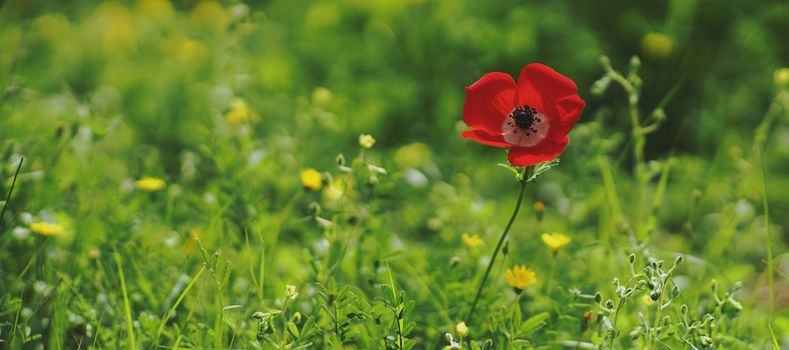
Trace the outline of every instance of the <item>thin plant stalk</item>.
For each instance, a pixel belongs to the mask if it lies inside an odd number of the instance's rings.
[[[0,225],[2,225],[4,215],[6,211],[6,209],[10,201],[17,179],[20,170],[23,162],[24,161],[24,157],[23,156],[20,160],[14,175],[10,189],[7,196],[6,200],[3,205],[2,212],[0,212]]]
[[[774,281],[774,267],[772,247],[772,236],[770,226],[768,201],[767,198],[767,188],[766,167],[764,159],[763,149],[759,145],[759,152],[761,160],[762,183],[763,187],[763,196],[762,196],[764,212],[764,221],[766,233],[767,272],[769,292],[769,319],[771,326],[774,321],[775,300]]]
[[[488,277],[491,271],[498,254],[513,224],[521,206],[525,191],[526,186],[528,182],[528,168],[524,170],[524,172],[520,180],[521,185],[516,204],[512,214],[506,227],[502,233],[484,274],[479,283],[476,294],[469,311],[464,322],[469,323],[478,303]]]

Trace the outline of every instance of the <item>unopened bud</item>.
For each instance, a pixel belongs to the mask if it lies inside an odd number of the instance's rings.
[[[591,88],[590,87],[590,92],[595,95],[601,95],[606,91],[609,86],[612,79],[607,75],[606,75],[594,82]]]
[[[545,212],[545,206],[541,201],[537,201],[534,205],[534,209],[538,220],[542,220]]]
[[[636,70],[640,68],[641,64],[639,57],[634,55],[634,56],[631,57],[630,61],[630,65],[632,69]]]
[[[368,184],[371,186],[375,186],[379,184],[380,182],[379,178],[378,177],[374,175],[370,175],[368,178]]]
[[[316,202],[312,202],[308,205],[308,209],[311,216],[316,217],[314,216],[319,216],[321,212],[321,208],[319,204]]]

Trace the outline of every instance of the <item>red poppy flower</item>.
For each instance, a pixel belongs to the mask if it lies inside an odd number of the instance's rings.
[[[467,95],[464,107],[463,120],[472,130],[464,131],[460,136],[491,146],[510,149],[508,159],[513,166],[530,166],[555,159],[562,153],[569,141],[567,135],[576,123],[585,105],[584,101],[578,96],[576,84],[572,80],[541,64],[534,63],[525,66],[520,74],[517,85],[510,75],[498,72],[488,73],[466,89]]]

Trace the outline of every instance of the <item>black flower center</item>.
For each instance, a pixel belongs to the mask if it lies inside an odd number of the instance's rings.
[[[509,115],[515,122],[518,127],[522,129],[529,130],[532,132],[538,132],[533,126],[534,124],[542,122],[541,117],[536,109],[531,107],[527,105],[522,106],[518,107]]]

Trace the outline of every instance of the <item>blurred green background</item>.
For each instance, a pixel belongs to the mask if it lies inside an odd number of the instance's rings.
[[[372,134],[378,141],[366,156],[388,170],[371,205],[354,208],[378,239],[358,260],[371,263],[403,249],[418,271],[445,264],[455,255],[460,231],[475,231],[494,241],[498,231],[488,225],[505,221],[515,186],[507,172],[494,165],[507,159],[502,151],[459,139],[465,87],[492,70],[516,75],[526,63],[542,62],[574,80],[587,105],[559,166],[536,185],[528,201],[541,200],[549,206],[546,221],[538,229],[571,232],[578,243],[573,262],[606,256],[596,245],[627,246],[626,238],[612,239],[604,214],[607,205],[597,158],[610,159],[624,204],[632,193],[628,101],[619,86],[594,95],[590,89],[604,73],[599,57],[607,55],[615,68],[626,70],[632,55],[640,56],[641,108],[645,115],[660,104],[668,118],[647,140],[646,160],[675,161],[652,241],[654,251],[690,254],[705,262],[689,277],[705,288],[710,278],[747,282],[744,296],[752,321],[737,327],[754,344],[767,338],[759,317],[764,316],[764,233],[759,145],[763,146],[777,266],[778,304],[782,330],[789,330],[785,248],[789,215],[789,94],[789,2],[781,0],[549,1],[370,0],[225,2],[152,0],[100,2],[0,0],[0,189],[7,194],[20,157],[27,157],[2,232],[3,290],[9,290],[30,261],[37,261],[27,277],[54,283],[65,276],[75,280],[91,266],[86,254],[93,251],[108,253],[115,244],[125,244],[124,255],[136,251],[147,267],[153,295],[165,294],[180,274],[197,264],[189,237],[199,235],[207,247],[226,247],[240,266],[245,229],[267,233],[300,186],[297,172],[305,167],[334,172],[337,154],[356,154],[359,133]],[[297,213],[284,229],[275,264],[275,283],[312,279],[299,254],[321,238],[302,221],[316,195],[295,204]],[[25,214],[63,224],[66,232],[58,243],[61,266],[50,267],[34,253],[41,242],[13,237],[13,228],[25,226]],[[568,286],[607,287],[618,262],[600,262],[568,272]],[[168,182],[167,194],[134,195],[132,180],[152,175]],[[538,256],[539,241],[512,243],[523,256]],[[100,282],[84,288],[76,281],[73,288],[93,296],[103,290]],[[517,225],[523,231],[536,230],[530,213]],[[428,297],[413,289],[418,306],[426,308]],[[424,338],[441,337],[440,330],[422,331]],[[691,198],[694,189],[700,191],[698,203]],[[173,239],[178,250],[161,243]],[[441,323],[427,316],[423,324]],[[23,293],[22,304],[35,299]]]

